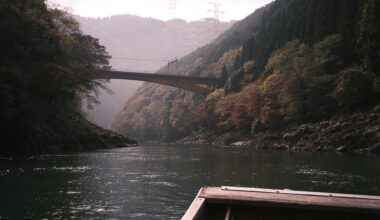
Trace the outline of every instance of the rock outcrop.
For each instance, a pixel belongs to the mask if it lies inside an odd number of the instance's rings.
[[[241,68],[240,70],[235,72],[228,78],[224,87],[224,90],[226,94],[228,94],[234,92],[238,92],[240,89],[240,84],[244,77],[244,72]]]
[[[296,126],[276,135],[265,133],[256,134],[253,138],[252,145],[258,148],[266,148],[280,150],[322,151],[353,152],[365,152],[380,153],[380,105],[379,105],[368,111],[360,112],[350,115],[336,116],[329,120],[316,123],[310,123]]]
[[[370,110],[355,113],[351,115],[346,115],[336,116],[328,120],[315,123],[309,123],[297,126],[287,129],[280,133],[275,133],[267,131],[258,133],[251,137],[240,138],[232,138],[233,134],[218,136],[214,134],[203,135],[199,134],[183,139],[180,143],[196,143],[222,145],[229,145],[239,147],[251,146],[260,149],[303,151],[332,151],[341,152],[380,153],[380,104]]]

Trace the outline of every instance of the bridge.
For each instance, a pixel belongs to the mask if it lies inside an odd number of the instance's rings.
[[[208,89],[201,85],[208,85],[219,86],[224,85],[226,79],[216,78],[196,77],[182,76],[178,75],[160,74],[149,73],[133,72],[128,72],[116,70],[112,70],[108,76],[109,79],[116,79],[133,80],[149,82],[167,85],[191,91],[195,93],[206,95],[210,93]]]

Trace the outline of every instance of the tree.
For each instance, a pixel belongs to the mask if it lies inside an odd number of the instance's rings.
[[[85,120],[81,111],[81,97],[88,97],[91,103],[96,102],[96,90],[105,87],[104,75],[109,69],[108,61],[109,57],[104,47],[100,45],[97,39],[84,35],[80,32],[78,23],[65,12],[55,9],[48,8],[44,0],[32,0],[28,1],[16,0],[3,0],[0,4],[0,80],[1,93],[0,120],[4,131],[0,135],[1,139],[6,142],[8,147],[19,147],[23,145],[29,148],[41,148],[51,145],[61,144],[69,139],[71,140],[80,133],[89,132],[89,123]],[[67,135],[70,130],[74,135]],[[82,121],[76,125],[74,121]]]
[[[220,77],[219,77],[222,83],[221,87],[222,86],[224,86],[224,84],[227,80],[229,76],[227,70],[226,66],[224,64],[223,67]]]
[[[379,13],[380,9],[380,4],[378,0],[367,0],[365,5],[363,6],[359,23],[359,35],[357,41],[358,51],[362,58],[364,66],[368,70],[376,73],[380,68],[379,59],[380,61],[380,44],[378,39],[380,39],[380,17]]]
[[[343,37],[339,34],[330,35],[325,38],[319,42],[318,42],[313,46],[314,66],[315,69],[314,74],[335,74],[344,64],[344,60],[342,59],[344,51],[344,41]]]
[[[367,72],[357,67],[355,67],[344,70],[338,80],[338,83],[333,93],[334,98],[336,99],[339,105],[349,110],[351,110],[365,106],[371,103],[375,100],[375,92],[373,88],[373,76]]]

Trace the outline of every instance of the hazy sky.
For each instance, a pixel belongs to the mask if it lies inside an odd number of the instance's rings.
[[[215,0],[47,0],[50,2],[57,3],[62,6],[69,7],[72,9],[72,13],[87,17],[105,17],[113,15],[127,14],[136,15],[144,17],[151,17],[163,20],[167,20],[173,18],[173,17],[169,11],[169,1],[173,1],[176,2],[176,6],[175,17],[184,19],[189,21],[196,20],[207,17],[214,17],[214,13],[211,10],[215,9],[211,2],[215,2]],[[217,0],[217,2],[221,3],[220,10],[224,12],[221,20],[229,21],[232,20],[239,20],[250,14],[256,9],[272,1],[273,0]]]

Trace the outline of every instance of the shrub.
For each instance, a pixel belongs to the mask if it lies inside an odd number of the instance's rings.
[[[339,77],[337,85],[333,93],[333,95],[339,105],[344,107],[350,110],[370,104],[375,98],[375,92],[373,86],[373,76],[367,72],[364,71],[357,67],[353,67],[342,72],[340,77]]]

